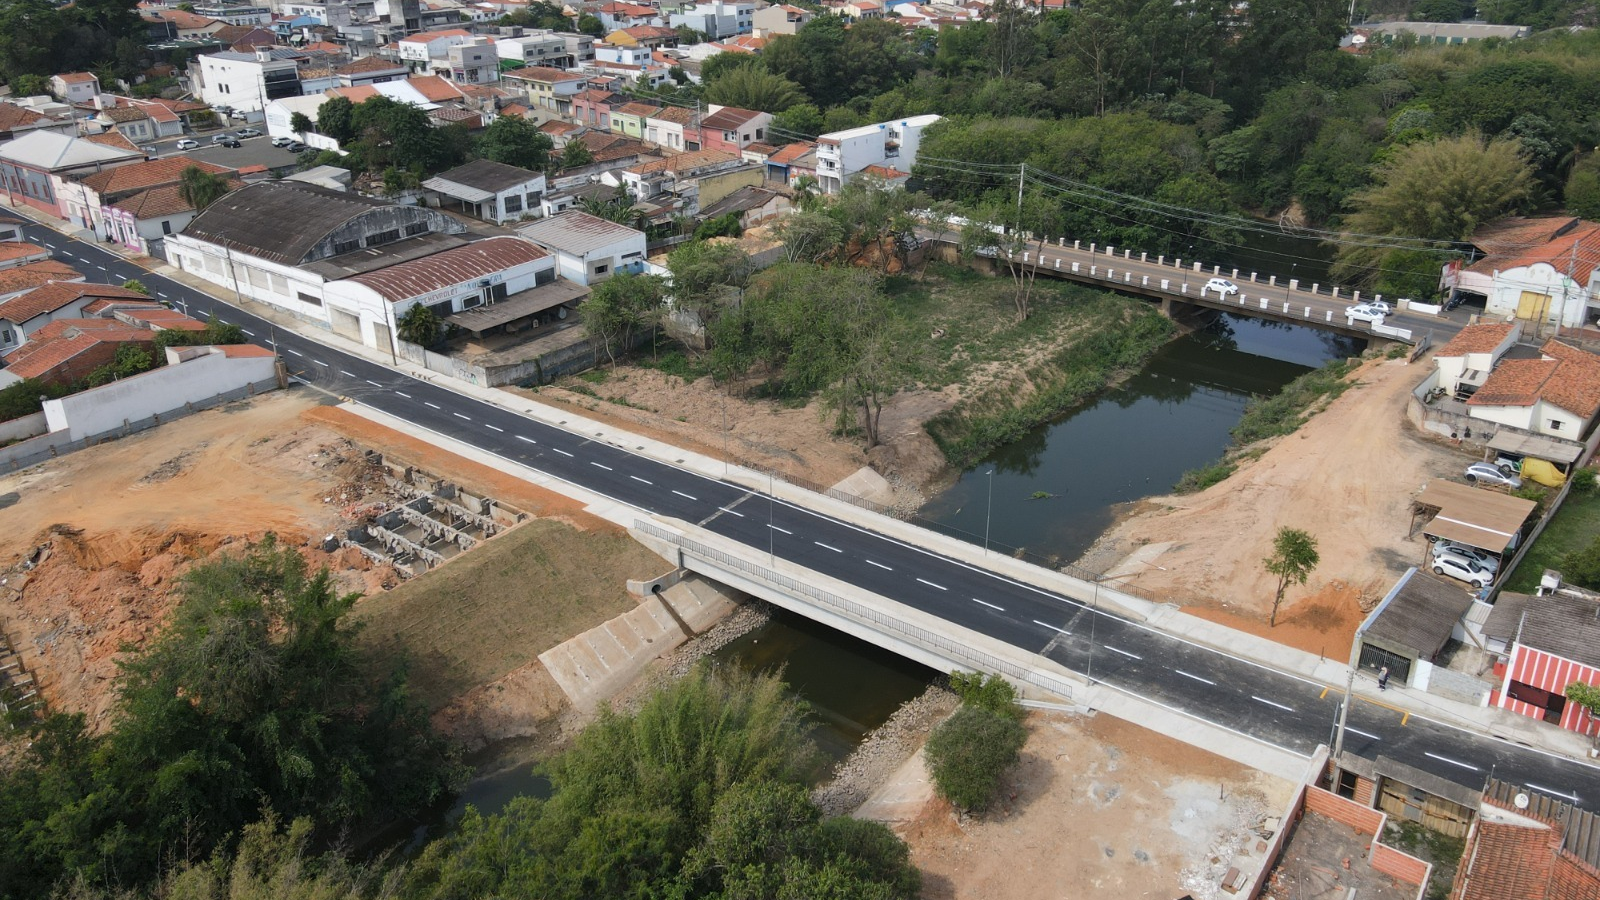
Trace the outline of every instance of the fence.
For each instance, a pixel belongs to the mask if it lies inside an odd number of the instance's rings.
[[[977,650],[957,640],[907,623],[888,613],[803,583],[791,577],[642,520],[635,520],[634,530],[666,542],[678,548],[680,552],[734,571],[782,591],[793,597],[806,599],[862,624],[867,624],[952,662],[979,671],[1003,675],[1016,682],[1032,684],[1066,699],[1072,698],[1072,687],[1066,680],[1053,677],[994,655]]]
[[[1002,553],[1015,559],[1088,582],[1106,584],[1110,582],[1103,573],[1060,561],[1059,557],[1042,555],[1023,548],[1006,545],[940,522],[925,518],[913,510],[885,505],[860,496],[754,463],[745,463],[745,467],[795,486],[842,501],[871,512],[908,522],[926,530]],[[1115,591],[1159,604],[1167,601],[1132,585],[1120,583],[1115,585]]]
[[[82,449],[142,432],[195,413],[278,388],[279,382],[275,378],[214,395],[209,398],[188,403],[181,407],[134,421],[126,421],[119,427],[74,441],[61,440],[67,430],[47,434],[0,449],[0,468],[10,473]]]

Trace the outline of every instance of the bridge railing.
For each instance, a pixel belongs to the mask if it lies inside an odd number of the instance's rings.
[[[871,625],[906,642],[973,670],[1002,675],[1015,682],[1031,684],[1066,699],[1072,698],[1072,685],[1067,681],[968,646],[957,640],[908,623],[883,611],[807,584],[789,576],[644,520],[635,520],[634,530],[676,546],[684,555],[696,557],[816,604],[858,622]]]

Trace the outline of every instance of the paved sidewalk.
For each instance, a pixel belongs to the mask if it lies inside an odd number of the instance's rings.
[[[1168,634],[1265,667],[1289,673],[1341,693],[1350,674],[1346,660],[1320,657],[1184,613],[1173,604],[1159,604],[1123,593],[1103,583],[1087,581],[1021,561],[782,481],[766,474],[582,417],[578,412],[442,374],[349,339],[257,301],[240,301],[232,293],[157,259],[132,254],[124,248],[95,241],[95,245],[161,275],[334,348],[572,432],[715,479],[720,478],[891,537],[901,541],[1122,616]],[[1495,708],[1477,707],[1432,694],[1395,687],[1380,693],[1373,678],[1358,673],[1352,688],[1357,699],[1565,757],[1590,760],[1590,739],[1537,720]],[[556,479],[540,479],[545,486],[589,503],[590,511],[628,528],[642,513]],[[16,212],[77,239],[86,236],[84,230],[27,207]],[[471,454],[486,462],[488,454]]]

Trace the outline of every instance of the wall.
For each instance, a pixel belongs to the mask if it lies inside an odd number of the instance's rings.
[[[1382,843],[1376,838],[1381,835],[1388,816],[1379,810],[1359,804],[1317,787],[1308,787],[1305,792],[1305,809],[1326,816],[1374,838],[1369,861],[1374,870],[1409,884],[1417,885],[1419,900],[1425,891],[1432,865]]]
[[[747,186],[761,186],[765,180],[765,169],[761,166],[748,166],[700,176],[697,180],[699,188],[698,203],[701,209],[712,205],[741,188]]]
[[[276,375],[276,360],[270,357],[251,357],[231,359],[218,352],[177,365],[171,365],[63,398],[44,401],[44,411],[51,432],[66,431],[70,440],[76,441],[113,431],[132,421],[162,415],[216,395],[274,379]]]
[[[0,423],[0,443],[18,441],[45,433],[49,430],[45,414],[42,411]]]

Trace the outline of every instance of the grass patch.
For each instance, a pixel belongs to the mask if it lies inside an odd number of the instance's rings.
[[[1560,570],[1563,559],[1568,553],[1586,548],[1600,532],[1600,494],[1591,493],[1583,494],[1573,489],[1506,583],[1505,590],[1522,593],[1532,593],[1537,586],[1543,571],[1547,568]]]
[[[1275,395],[1255,398],[1249,402],[1240,421],[1231,431],[1235,445],[1242,446],[1272,437],[1290,434],[1302,424],[1308,413],[1319,401],[1335,399],[1354,385],[1346,378],[1357,366],[1345,360],[1336,360],[1296,378]]]
[[[1396,821],[1392,819],[1386,824],[1382,842],[1433,864],[1434,868],[1425,895],[1428,900],[1447,900],[1451,892],[1458,867],[1465,848],[1465,839],[1447,836],[1411,821]]]
[[[1174,491],[1179,494],[1195,493],[1206,489],[1230,477],[1238,469],[1234,462],[1220,461],[1211,465],[1186,471],[1175,486]]]
[[[606,370],[598,369],[593,369],[575,376],[579,379],[590,384],[601,384],[606,382],[609,378],[610,373]]]
[[[625,579],[654,577],[664,569],[660,558],[622,533],[581,531],[554,519],[534,519],[492,539],[439,568],[411,580],[389,592],[369,596],[357,603],[353,615],[364,625],[359,644],[385,661],[402,655],[410,661],[409,691],[432,712],[469,689],[492,681],[536,659],[538,654],[637,605],[626,593]]]
[[[696,380],[712,373],[703,358],[691,354],[680,344],[674,342],[653,357],[637,354],[629,361],[640,368],[652,369],[690,381]]]

